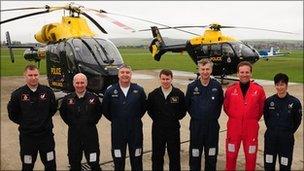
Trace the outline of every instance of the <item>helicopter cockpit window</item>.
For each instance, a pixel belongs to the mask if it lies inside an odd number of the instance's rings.
[[[47,47],[47,51],[49,54],[50,59],[51,61],[59,63],[60,62],[59,53],[59,49],[57,47],[59,46],[55,45],[50,45],[48,46]]]
[[[215,44],[211,45],[211,47],[210,56],[221,56],[221,45],[219,44]]]
[[[75,53],[76,51],[77,55],[75,54],[79,59],[80,60],[85,63],[92,64],[96,63],[96,61],[93,56],[92,54],[86,45],[79,39],[73,39],[73,42],[72,42],[75,48]]]
[[[229,44],[223,44],[222,47],[222,52],[223,56],[228,57],[233,57],[234,56],[234,52],[232,48]]]
[[[105,52],[107,56],[110,60],[113,60],[113,64],[119,64],[123,63],[122,57],[121,56],[118,50],[113,43],[107,40],[103,39],[94,39],[101,45],[100,49],[104,48],[104,51],[102,52]]]
[[[254,50],[249,47],[249,46],[244,44],[241,42],[234,42],[236,43],[231,43],[231,44],[235,50],[235,51],[239,57],[241,56],[243,57],[256,56],[256,54]]]
[[[85,62],[90,63],[92,64],[97,62],[101,65],[110,64],[118,65],[123,63],[122,57],[116,47],[111,42],[107,40],[101,39],[84,38],[82,39],[74,39],[73,42],[76,52],[80,53],[82,55],[79,55],[82,61]]]
[[[207,45],[203,45],[201,49],[203,53],[204,56],[209,56],[209,46]]]

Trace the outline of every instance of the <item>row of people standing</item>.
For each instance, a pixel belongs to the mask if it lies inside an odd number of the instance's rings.
[[[190,170],[200,170],[202,152],[205,152],[205,170],[216,170],[216,164],[218,151],[219,127],[218,119],[221,112],[221,107],[224,102],[224,109],[229,118],[227,125],[226,154],[226,170],[236,170],[236,160],[240,144],[242,140],[246,159],[246,170],[254,170],[258,145],[258,122],[263,112],[265,94],[262,87],[255,83],[250,81],[252,70],[251,63],[241,62],[238,67],[238,74],[240,81],[227,88],[224,99],[222,86],[210,77],[212,70],[212,62],[208,60],[203,60],[198,63],[200,78],[189,84],[185,98],[183,92],[171,84],[173,77],[171,70],[162,70],[159,75],[161,86],[150,93],[147,101],[143,88],[136,84],[130,82],[132,74],[131,68],[124,65],[119,70],[119,83],[112,85],[106,90],[102,106],[97,96],[86,90],[87,81],[85,75],[81,74],[75,75],[73,82],[76,91],[65,97],[60,108],[60,114],[65,123],[69,126],[68,135],[68,154],[71,170],[79,170],[83,151],[88,162],[93,170],[100,170],[99,161],[100,156],[97,125],[102,112],[106,118],[111,121],[112,155],[114,162],[115,170],[124,170],[127,143],[128,145],[132,170],[142,170],[143,135],[141,118],[147,110],[153,121],[152,128],[152,170],[163,170],[164,157],[166,146],[167,146],[170,163],[169,166],[170,170],[180,170],[180,127],[179,120],[185,116],[187,110],[191,117],[190,126],[190,137],[189,160]],[[56,170],[54,143],[52,129],[53,125],[51,119],[55,112],[57,105],[52,92],[49,88],[38,83],[39,72],[35,66],[27,66],[25,70],[26,85],[13,92],[8,107],[10,119],[20,125],[20,145],[22,166],[23,170],[31,170],[34,166],[38,150],[46,170]],[[275,169],[276,155],[279,155],[281,168],[291,169],[293,142],[275,149],[279,145],[287,143],[276,143],[281,131],[292,138],[301,121],[301,102],[287,93],[288,76],[284,75],[275,76],[275,85],[280,84],[283,95],[275,95],[266,100],[264,112],[267,129],[265,136],[265,152],[264,157],[265,169]]]

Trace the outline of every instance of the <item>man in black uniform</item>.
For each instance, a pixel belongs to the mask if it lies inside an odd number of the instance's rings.
[[[200,78],[196,80],[189,84],[187,89],[186,96],[186,104],[188,112],[191,117],[190,126],[190,139],[189,160],[190,170],[201,170],[201,158],[203,149],[205,153],[205,170],[216,170],[216,166],[218,150],[219,131],[220,127],[218,121],[220,115],[223,102],[223,91],[221,86],[219,82],[209,77],[211,76],[213,64],[209,59],[204,59],[198,62]]]
[[[112,153],[113,158],[115,167],[115,170],[124,170],[125,166],[126,149],[127,143],[129,149],[131,168],[133,170],[143,170],[142,160],[143,142],[142,122],[141,119],[146,111],[146,96],[143,88],[135,83],[131,83],[132,72],[130,66],[122,65],[119,70],[118,76],[119,82],[108,87],[105,92],[102,104],[103,108],[103,113],[106,118],[111,121]]]
[[[276,161],[277,155],[279,160],[280,170],[290,170],[291,168],[293,151],[294,141],[294,134],[298,128],[301,123],[302,113],[302,107],[300,102],[297,98],[293,96],[288,94],[287,90],[288,84],[288,78],[287,74],[277,73],[274,78],[275,87],[277,92],[276,94],[267,98],[265,102],[264,109],[264,117],[265,123],[267,128],[264,137],[264,166],[265,170],[275,170]]]
[[[169,171],[176,171],[181,170],[180,159],[180,125],[179,120],[181,120],[186,114],[185,100],[184,93],[179,89],[172,86],[172,82],[173,76],[172,71],[165,69],[161,70],[159,75],[161,86],[153,91],[148,95],[147,108],[149,116],[153,119],[152,130],[152,170],[158,171],[163,170],[164,158],[165,150],[167,145],[169,160],[170,160],[169,167]]]
[[[68,152],[69,162],[71,166],[71,170],[81,170],[81,163],[83,152],[84,151],[86,159],[92,170],[101,170],[99,163],[100,152],[99,145],[98,134],[97,130],[96,125],[101,117],[102,113],[101,104],[98,97],[94,94],[86,90],[87,84],[87,78],[83,73],[79,73],[74,76],[73,81],[73,85],[76,91],[65,96],[62,102],[60,109],[60,114],[63,120],[69,127],[68,132]]]
[[[14,122],[19,125],[19,130],[20,134],[19,138],[20,142],[20,153],[22,164],[22,170],[33,170],[37,155],[39,151],[42,162],[45,166],[45,170],[56,170],[55,151],[55,144],[52,130],[53,126],[52,119],[57,110],[57,105],[53,91],[49,87],[39,84],[39,71],[35,65],[28,65],[25,67],[24,74],[26,84],[13,92],[10,100],[7,107],[10,120]]]

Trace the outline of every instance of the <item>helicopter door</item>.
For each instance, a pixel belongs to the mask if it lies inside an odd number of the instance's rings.
[[[212,74],[215,75],[221,75],[222,71],[222,60],[221,49],[221,45],[219,44],[214,44],[210,45],[210,51],[209,56],[210,54],[210,59],[213,63],[214,64],[213,66],[213,70]]]
[[[226,43],[222,44],[222,58],[223,68],[223,72],[222,74],[224,75],[232,73],[230,72],[235,72],[235,67],[238,63],[238,61],[233,49],[231,45]]]
[[[62,56],[64,43],[60,43],[58,44],[48,45],[47,48],[47,55],[48,57],[46,61],[47,65],[47,74],[50,87],[57,89],[66,89],[65,80],[65,62],[63,62]]]
[[[66,53],[65,52],[65,57],[62,58],[67,60],[65,60],[66,64],[66,85],[68,90],[72,91],[73,89],[73,78],[77,71],[75,60],[75,55],[73,51],[73,49],[70,44],[67,43],[65,47]]]

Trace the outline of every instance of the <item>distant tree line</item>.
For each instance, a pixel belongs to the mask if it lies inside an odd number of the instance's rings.
[[[284,40],[271,40],[267,41],[263,40],[254,40],[250,41],[243,41],[245,42],[252,46],[256,49],[259,50],[266,49],[270,49],[272,47],[276,49],[285,50],[299,50],[303,49],[303,41]]]
[[[255,49],[260,50],[265,49],[269,49],[272,47],[276,48],[274,49],[289,50],[299,50],[303,49],[303,41],[289,40],[246,40],[244,42],[254,47]],[[118,48],[123,48],[121,49],[128,48],[139,48],[148,49],[148,46],[146,41],[139,45],[128,45],[126,44],[122,45],[118,45]],[[20,45],[23,44],[19,41],[12,41],[12,44],[15,45]],[[6,41],[2,41],[1,43],[1,47],[6,47],[7,45]],[[37,45],[37,43],[26,43],[26,45]]]
[[[21,41],[12,41],[12,45],[21,45],[22,44]],[[6,46],[7,45],[6,41],[2,41],[1,46]]]

